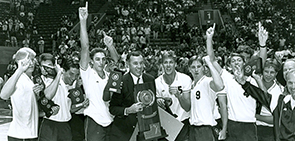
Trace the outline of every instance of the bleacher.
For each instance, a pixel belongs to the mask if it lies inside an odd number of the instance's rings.
[[[55,2],[51,5],[41,4],[38,10],[37,16],[35,21],[37,21],[39,36],[43,36],[45,43],[45,52],[51,52],[52,50],[52,43],[51,36],[54,32],[55,34],[60,27],[61,29],[61,19],[63,15],[67,15],[75,13],[77,14],[77,20],[73,21],[74,25],[78,23],[78,9],[80,5],[78,4],[69,4],[68,2],[60,0],[60,1]],[[88,12],[91,13],[97,13],[101,7],[104,3],[104,1],[89,1],[89,9],[92,9]],[[72,29],[68,29],[69,32]]]
[[[0,1],[0,10],[1,8],[0,13],[0,21],[5,20],[3,19],[7,19],[13,15],[10,11],[10,4],[6,2]],[[4,33],[0,32],[0,45],[4,45],[5,41],[5,40],[7,37]],[[2,29],[0,30],[1,32],[2,30]]]

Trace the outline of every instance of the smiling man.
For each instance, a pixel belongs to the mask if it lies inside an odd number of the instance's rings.
[[[158,105],[164,108],[165,106],[164,102],[165,103],[164,99],[171,99],[172,103],[169,107],[170,107],[172,113],[176,116],[177,116],[176,119],[184,123],[184,125],[182,129],[178,135],[176,139],[176,141],[182,141],[188,139],[189,127],[189,112],[184,111],[185,105],[181,105],[181,103],[185,103],[183,97],[179,97],[172,94],[173,89],[175,88],[179,88],[183,90],[183,91],[190,90],[192,81],[190,77],[187,75],[176,71],[175,68],[177,64],[176,61],[176,56],[173,51],[165,51],[162,55],[162,64],[164,72],[165,73],[161,75],[155,80],[156,86],[157,95],[158,99],[157,98]]]
[[[89,105],[84,111],[84,115],[86,116],[85,125],[85,140],[90,141],[108,141],[111,124],[113,121],[113,117],[109,111],[109,101],[105,102],[103,99],[103,92],[109,78],[109,73],[105,71],[106,61],[107,55],[107,51],[99,47],[89,50],[89,40],[87,30],[88,6],[88,2],[86,2],[86,7],[79,8],[80,30],[81,49],[80,72],[82,81],[86,96],[89,100]],[[119,58],[115,49],[113,45],[113,39],[106,35],[103,31],[104,37],[104,41],[109,51],[110,55],[115,62],[117,62]]]
[[[129,68],[129,72],[123,76],[122,82],[123,81],[121,93],[114,93],[110,102],[110,113],[115,115],[114,121],[112,127],[112,133],[110,137],[110,141],[129,141],[134,130],[137,122],[136,116],[138,112],[142,111],[144,106],[142,103],[138,102],[134,99],[134,91],[135,85],[144,83],[149,82],[154,83],[154,79],[150,74],[143,73],[144,65],[144,58],[140,52],[135,51],[128,54],[127,57],[127,64]]]

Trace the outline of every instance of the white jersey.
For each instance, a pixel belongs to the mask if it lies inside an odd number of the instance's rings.
[[[199,126],[206,125],[214,126],[218,123],[215,121],[214,114],[215,107],[216,101],[215,103],[216,98],[216,94],[210,87],[210,83],[212,80],[213,79],[206,76],[203,76],[195,85],[191,91],[191,103],[190,120],[189,120],[191,125]]]
[[[11,97],[11,102],[13,109],[12,108],[13,114],[12,113],[13,119],[11,123],[7,134],[12,137],[16,138],[23,139],[37,138],[38,134],[37,132],[38,130],[38,120],[39,118],[37,102],[35,95],[33,91],[34,84],[32,80],[24,73],[19,77],[15,87],[16,88],[14,92]]]
[[[45,117],[44,118],[59,122],[67,122],[71,119],[71,115],[70,111],[71,107],[71,100],[68,96],[69,94],[68,90],[73,89],[75,85],[73,84],[72,86],[66,85],[62,79],[61,79],[58,86],[57,91],[55,95],[52,99],[52,100],[55,104],[59,105],[59,110],[57,114],[55,115],[50,116],[49,118]],[[42,77],[47,88],[52,82],[54,80],[50,78],[46,78]]]
[[[240,84],[234,79],[234,76],[224,69],[222,71],[221,77],[222,77],[227,95],[228,109],[228,119],[233,121],[242,122],[256,122],[255,113],[256,115],[256,101],[253,97],[249,96],[247,98],[244,94],[244,90]],[[257,86],[256,81],[251,77],[249,77],[247,81],[256,86]]]
[[[157,97],[168,97],[172,99],[172,104],[170,107],[170,108],[174,115],[175,113],[177,116],[176,120],[177,119],[180,121],[182,121],[189,118],[189,112],[186,112],[181,106],[178,100],[178,98],[173,95],[169,93],[169,85],[167,84],[166,83],[163,77],[163,75],[161,75],[155,80],[156,86],[156,93]],[[192,80],[191,79],[188,75],[178,72],[176,72],[176,75],[174,81],[171,85],[172,86],[181,86],[182,90],[190,90],[191,88],[191,84]]]
[[[280,94],[282,94],[282,90],[280,86],[274,81],[274,83],[267,91],[268,93],[272,95],[272,97],[270,107],[272,109],[269,109],[264,106],[263,105],[260,113],[260,115],[265,116],[272,116],[272,112],[271,114],[270,110],[273,111],[277,105],[277,102]],[[261,121],[257,120],[256,123],[258,125],[273,127],[273,124],[271,124]]]
[[[89,105],[84,111],[84,115],[86,115],[90,117],[98,124],[104,127],[105,127],[111,124],[113,120],[113,116],[110,114],[109,109],[109,103],[104,101],[103,100],[103,92],[106,85],[109,77],[107,72],[105,72],[106,76],[104,79],[100,78],[99,76],[94,69],[90,68],[89,64],[87,70],[80,69],[80,73],[82,80],[86,96],[89,100]]]

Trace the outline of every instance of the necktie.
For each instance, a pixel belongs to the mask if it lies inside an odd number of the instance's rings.
[[[135,84],[139,84],[140,78],[140,76],[137,80],[137,83]]]

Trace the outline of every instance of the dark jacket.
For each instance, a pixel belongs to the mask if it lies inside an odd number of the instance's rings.
[[[289,141],[294,141],[295,139],[295,127],[294,129],[295,121],[295,110],[293,110],[292,111],[290,99],[289,101],[284,101],[291,95],[286,96],[281,94],[278,99],[277,105],[276,106],[272,113],[273,114],[274,132],[275,140],[278,141],[284,140]],[[247,82],[242,86],[245,91],[245,95],[248,96],[250,95],[265,106],[270,109],[271,99],[272,99],[272,95],[266,92],[264,92],[259,88],[253,85],[248,82]]]
[[[129,107],[136,102],[134,98],[134,83],[131,75],[130,72],[123,76],[123,82],[121,94],[117,93],[114,93],[111,99],[109,109],[111,114],[115,116],[114,121],[112,126],[110,140],[126,141],[130,139],[131,135],[132,135],[137,122],[136,114],[130,114],[127,116],[124,115],[124,109],[128,107]],[[144,83],[149,82],[151,82],[155,84],[154,77],[148,74],[144,73],[143,73],[142,77]]]

